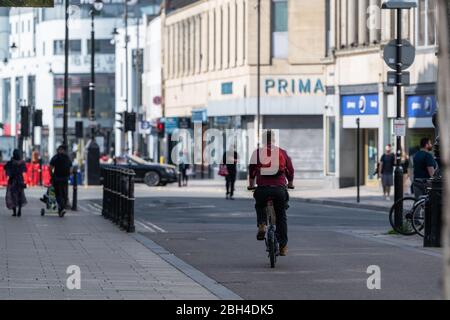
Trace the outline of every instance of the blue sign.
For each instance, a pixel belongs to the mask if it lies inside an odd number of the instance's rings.
[[[222,93],[222,95],[229,95],[233,94],[233,84],[232,82],[228,82],[226,83],[222,83],[221,89]]]
[[[357,95],[341,96],[341,102],[342,114],[345,116],[372,115],[379,115],[379,99],[378,94],[372,94],[370,95]]]
[[[177,128],[178,130],[178,118],[166,118],[165,121],[165,131],[169,134],[173,134],[173,133]]]
[[[207,121],[207,115],[206,110],[193,110],[192,113],[192,122],[195,123],[206,123]]]
[[[407,96],[407,105],[408,117],[413,118],[430,118],[435,113],[437,109],[437,104],[435,95],[423,96],[418,96]]]

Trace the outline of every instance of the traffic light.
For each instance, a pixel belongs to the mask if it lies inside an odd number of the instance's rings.
[[[36,127],[41,127],[43,126],[42,115],[42,110],[38,110],[40,109],[36,110],[35,110],[33,114],[33,126]]]
[[[84,135],[83,128],[83,122],[81,121],[76,121],[75,126],[75,134],[76,138],[81,139],[82,139]]]
[[[162,122],[158,121],[157,124],[157,129],[156,127],[158,135],[158,136],[163,137],[165,136],[165,126],[164,122]]]
[[[120,118],[120,119],[115,120],[121,124],[121,126],[116,127],[120,130],[124,132],[135,132],[136,130],[136,114],[137,113],[125,111],[121,113],[117,113],[117,116],[118,114]]]
[[[29,107],[25,106],[22,106],[21,109],[21,136],[24,137],[29,137],[30,135],[30,120],[29,115],[30,117],[29,111]]]
[[[121,125],[118,125],[117,128],[118,129],[121,131],[124,131],[124,125],[125,113],[127,112],[118,112],[116,113],[119,117],[120,118],[115,120]]]
[[[135,132],[136,130],[136,113],[132,112],[126,112],[125,115],[125,132]]]

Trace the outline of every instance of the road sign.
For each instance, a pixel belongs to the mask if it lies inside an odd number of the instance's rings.
[[[408,69],[413,63],[415,59],[415,49],[410,42],[406,40],[402,40],[402,55],[401,53],[402,70]],[[387,65],[392,69],[396,70],[397,48],[397,44],[396,40],[392,40],[385,46],[384,51],[384,59]]]
[[[405,137],[406,135],[406,120],[404,119],[394,119],[394,135],[398,137]]]
[[[397,73],[393,71],[389,71],[387,75],[387,85],[392,87],[397,85]],[[410,84],[410,72],[402,72],[400,82],[402,86],[409,86]]]

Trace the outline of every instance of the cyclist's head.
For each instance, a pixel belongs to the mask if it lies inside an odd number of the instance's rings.
[[[263,133],[263,144],[269,146],[274,145],[276,144],[275,133],[273,130],[268,130]]]

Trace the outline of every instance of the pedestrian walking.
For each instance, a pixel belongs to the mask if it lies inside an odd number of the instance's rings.
[[[24,161],[22,160],[20,151],[16,148],[13,152],[13,155],[11,159],[5,166],[5,172],[9,179],[8,180],[6,195],[6,204],[7,208],[13,211],[13,216],[21,217],[21,213],[22,207],[26,205],[27,202],[24,191],[26,187],[23,177],[23,175],[26,171],[26,166]]]
[[[226,167],[227,174],[225,175],[226,185],[226,199],[234,200],[235,183],[237,176],[237,171],[238,155],[233,146],[228,151],[224,153],[222,165]]]
[[[179,163],[179,187],[186,186],[188,186],[188,176],[187,172],[189,168],[189,166],[186,155],[185,154],[187,153],[182,152],[181,154],[180,152]]]
[[[52,158],[50,162],[50,166],[52,174],[52,184],[55,190],[55,194],[58,205],[58,212],[61,217],[65,215],[65,211],[67,203],[68,195],[68,181],[69,181],[72,164],[71,160],[67,154],[66,146],[62,145],[57,148],[57,154]]]
[[[413,159],[414,175],[413,189],[415,197],[418,198],[425,194],[427,180],[434,176],[437,165],[431,153],[433,146],[432,141],[428,138],[422,138],[420,144],[421,149],[415,154]]]
[[[404,187],[403,190],[409,190],[408,182],[410,177],[409,172],[410,163],[409,156],[404,150],[402,150],[401,163],[401,164],[403,171],[403,183]]]
[[[390,144],[385,147],[385,152],[380,160],[380,168],[379,177],[381,177],[382,184],[383,188],[383,194],[386,200],[390,200],[391,189],[393,185],[393,176],[395,164],[395,157],[392,151],[392,147]]]

